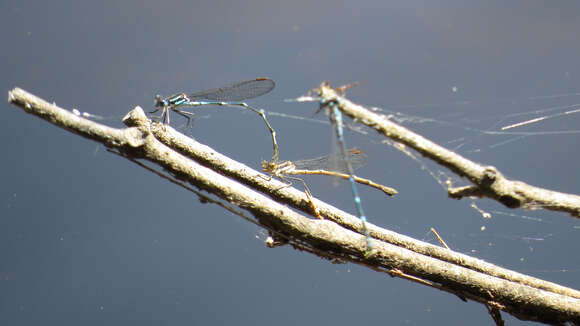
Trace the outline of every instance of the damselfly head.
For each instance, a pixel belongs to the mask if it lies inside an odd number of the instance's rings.
[[[261,162],[262,170],[265,172],[272,173],[276,168],[276,163],[264,160]]]
[[[155,96],[154,102],[154,106],[157,108],[162,108],[168,105],[167,101],[160,95],[159,94]]]
[[[317,99],[319,100],[323,93],[323,88],[331,88],[330,83],[327,81],[323,81],[320,86],[309,91],[308,91],[307,95]]]

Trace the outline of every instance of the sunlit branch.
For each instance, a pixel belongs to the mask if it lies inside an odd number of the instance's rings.
[[[360,221],[356,217],[341,211],[319,200],[313,199],[325,220],[312,219],[288,207],[310,214],[311,210],[309,199],[302,192],[228,158],[208,147],[178,133],[168,126],[150,121],[138,106],[123,119],[129,127],[124,129],[111,128],[86,119],[44,101],[20,89],[15,89],[9,93],[9,101],[28,112],[79,135],[102,143],[110,149],[133,161],[147,162],[158,166],[174,179],[191,185],[245,211],[255,219],[255,223],[267,229],[281,244],[288,243],[298,249],[335,261],[347,261],[366,266],[372,269],[448,292],[463,298],[483,303],[488,307],[505,311],[521,319],[540,321],[547,323],[580,322],[580,292],[575,290],[498,267],[480,260],[410,238],[369,224],[372,237],[376,239],[373,244],[373,251],[369,254],[365,245],[364,236],[351,230],[360,230]]]
[[[466,177],[474,185],[448,189],[448,195],[452,198],[460,199],[464,197],[487,197],[495,200],[510,208],[544,208],[549,210],[566,212],[575,217],[580,217],[580,196],[572,194],[563,193],[533,186],[517,180],[511,180],[503,176],[501,172],[493,166],[476,163],[425,138],[393,122],[384,116],[370,111],[364,107],[350,101],[342,96],[325,81],[320,87],[312,91],[321,99],[328,102],[335,101],[340,107],[341,111],[356,121],[362,123],[389,138],[397,142],[414,149],[422,155],[449,169],[461,177]]]

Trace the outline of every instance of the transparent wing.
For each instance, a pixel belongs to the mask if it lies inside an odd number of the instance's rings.
[[[255,79],[236,83],[222,87],[189,94],[187,96],[191,101],[204,100],[224,102],[233,101],[238,101],[258,97],[271,91],[275,86],[275,82],[268,78],[257,78]]]

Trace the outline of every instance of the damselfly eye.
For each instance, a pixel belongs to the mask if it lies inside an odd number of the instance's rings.
[[[165,106],[166,102],[161,96],[162,95],[156,95],[155,98],[154,103],[155,107],[161,107]]]

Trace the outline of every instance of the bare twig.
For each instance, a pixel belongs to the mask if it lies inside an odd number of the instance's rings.
[[[495,200],[510,208],[535,208],[540,207],[555,211],[567,212],[575,217],[580,217],[580,196],[558,192],[529,185],[523,182],[509,179],[503,176],[496,167],[482,165],[469,160],[393,122],[386,117],[370,111],[365,108],[346,99],[326,82],[322,82],[319,88],[311,91],[328,103],[333,102],[338,104],[342,112],[355,120],[364,124],[391,139],[414,149],[426,157],[431,159],[439,164],[448,168],[459,176],[468,178],[473,185],[471,186],[448,189],[448,195],[452,198],[460,199],[464,197],[487,197]]]

